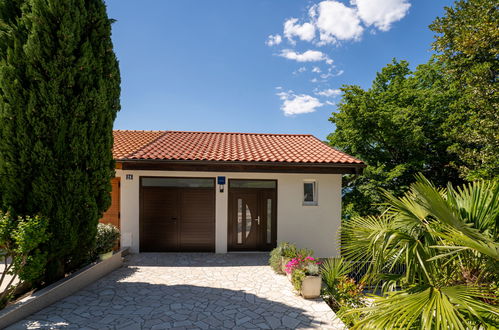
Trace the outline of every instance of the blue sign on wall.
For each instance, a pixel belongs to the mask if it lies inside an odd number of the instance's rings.
[[[226,182],[226,177],[224,176],[218,176],[217,179],[218,184],[220,185],[224,185]]]

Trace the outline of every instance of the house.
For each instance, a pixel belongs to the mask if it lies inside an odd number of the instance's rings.
[[[122,246],[129,246],[132,252],[201,251],[221,253],[232,251],[269,251],[280,241],[294,242],[300,247],[312,248],[318,257],[337,256],[338,237],[341,215],[341,188],[342,174],[358,174],[365,165],[361,161],[330,147],[311,135],[199,132],[167,131],[119,131],[114,131],[114,145],[113,152],[116,163],[116,177],[113,181],[112,204],[102,220],[120,226]]]

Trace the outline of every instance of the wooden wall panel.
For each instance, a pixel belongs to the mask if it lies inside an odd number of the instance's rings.
[[[104,213],[102,218],[99,221],[102,223],[108,223],[112,224],[118,228],[120,228],[120,178],[116,177],[111,180],[112,189],[111,196],[112,202],[111,200],[111,205],[108,210]]]

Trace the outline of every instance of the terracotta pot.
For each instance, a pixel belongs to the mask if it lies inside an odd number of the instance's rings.
[[[99,258],[101,261],[111,258],[113,254],[113,251],[111,251],[103,254],[99,254]]]
[[[301,294],[305,299],[310,299],[317,298],[320,296],[321,286],[322,280],[320,276],[306,276],[304,280],[302,281]]]

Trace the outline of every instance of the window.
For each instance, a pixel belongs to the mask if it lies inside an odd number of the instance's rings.
[[[276,187],[276,181],[272,180],[244,180],[233,179],[229,180],[229,187],[232,188],[271,188],[275,189]]]
[[[169,177],[171,178],[162,177],[158,177],[152,178],[153,177],[142,178],[142,187],[168,187],[191,188],[211,188],[215,187],[214,180],[213,178],[177,178]]]
[[[315,181],[307,181],[309,182],[304,182],[303,205],[318,205],[317,200],[317,185]]]

